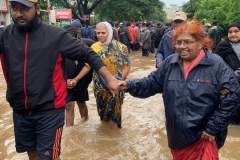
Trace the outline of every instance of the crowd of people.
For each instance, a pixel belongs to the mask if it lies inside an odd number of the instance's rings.
[[[109,22],[101,22],[91,25],[82,25],[78,19],[74,20],[71,25],[67,25],[63,29],[42,23],[38,16],[40,8],[37,0],[9,0],[12,18],[14,23],[5,28],[5,23],[1,23],[0,44],[0,55],[2,67],[7,86],[6,98],[13,110],[13,117],[16,148],[17,153],[26,152],[31,160],[46,159],[52,159],[59,160],[62,132],[66,120],[66,126],[74,126],[74,107],[76,101],[82,119],[88,119],[88,109],[86,103],[89,99],[88,86],[93,80],[97,109],[100,120],[109,122],[112,129],[121,129],[122,113],[122,106],[125,92],[129,92],[133,97],[146,98],[161,92],[164,102],[168,143],[174,160],[185,159],[218,159],[218,151],[224,144],[227,134],[228,123],[240,124],[240,111],[239,107],[240,99],[240,22],[232,22],[227,29],[228,34],[227,38],[223,39],[223,29],[217,25],[216,19],[212,23],[212,27],[208,28],[197,20],[188,21],[187,13],[177,11],[167,25],[155,24],[151,22],[122,22],[113,24]],[[131,67],[131,61],[129,54],[142,48],[142,56],[147,56],[157,50],[155,55],[156,61],[156,69],[145,78],[126,80]]]
[[[108,22],[111,26],[113,30],[113,39],[118,41],[122,43],[127,46],[128,50],[128,54],[132,52],[137,51],[141,48],[142,48],[142,56],[148,56],[150,52],[151,53],[155,53],[155,48],[157,48],[162,36],[163,36],[165,30],[170,29],[171,29],[171,25],[170,24],[164,25],[159,24],[161,23],[155,24],[152,22],[128,22],[126,21],[118,23],[118,22],[113,23],[112,21],[108,21]],[[75,19],[72,23],[72,25],[76,27],[78,31],[78,36],[82,38],[88,38],[97,41],[96,26],[95,22],[91,25],[87,25],[89,26],[87,28],[85,24],[81,24],[80,20],[79,19]]]

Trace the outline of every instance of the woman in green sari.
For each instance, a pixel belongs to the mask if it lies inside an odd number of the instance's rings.
[[[126,52],[123,52],[124,45],[117,41],[112,39],[113,37],[113,29],[108,22],[101,22],[97,24],[96,29],[97,37],[99,41],[95,43],[91,46],[94,51],[100,56],[108,69],[112,75],[116,78],[120,80],[125,80],[130,69],[131,60]],[[111,125],[112,129],[116,129],[121,128],[121,107],[123,103],[124,95],[124,91],[120,91],[115,97],[113,97],[107,86],[107,84],[103,78],[95,71],[93,76],[94,88],[94,94],[96,98],[97,108],[99,116],[102,121],[109,121]]]

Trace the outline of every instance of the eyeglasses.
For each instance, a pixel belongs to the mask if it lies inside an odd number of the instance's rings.
[[[176,41],[175,46],[179,46],[178,47],[182,45],[183,44],[185,45],[183,46],[188,46],[192,44],[193,43],[197,42],[197,40],[195,41],[187,40],[184,40],[180,41]]]
[[[103,35],[107,33],[105,32],[97,32],[98,35],[103,34]]]

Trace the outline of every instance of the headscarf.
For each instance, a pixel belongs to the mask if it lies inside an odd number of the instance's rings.
[[[106,41],[102,43],[102,42],[99,41],[99,44],[102,46],[108,45],[111,41],[113,37],[113,29],[111,25],[107,22],[99,22],[96,27],[96,30],[99,26],[100,25],[104,24],[107,29],[108,33],[108,37]]]
[[[216,53],[222,57],[223,57],[230,54],[235,52],[237,54],[239,52],[238,49],[235,48],[238,48],[238,46],[236,47],[237,46],[233,45],[233,41],[232,43],[227,37],[227,39],[220,42],[215,51],[215,53]],[[240,31],[240,22],[235,22],[231,23],[228,27],[227,30],[228,32],[230,28],[233,27],[237,27]],[[231,64],[227,64],[234,70],[236,70],[236,68],[234,68]],[[235,43],[236,45],[239,45],[239,43]]]
[[[228,30],[232,27],[237,27],[240,31],[240,22],[235,22],[231,23],[228,27],[227,31],[230,31]]]

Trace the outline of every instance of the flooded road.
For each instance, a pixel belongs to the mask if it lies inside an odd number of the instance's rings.
[[[90,99],[87,103],[89,111],[89,119],[85,121],[80,118],[79,112],[77,107],[75,107],[75,125],[72,127],[64,127],[62,141],[62,148],[61,159],[64,160],[172,160],[171,155],[167,143],[165,124],[164,108],[161,94],[159,94],[146,99],[138,99],[126,94],[122,110],[122,129],[118,131],[114,131],[110,129],[110,125],[106,123],[101,123],[97,114],[95,99],[93,95],[92,83],[89,88],[90,94]],[[0,104],[1,108],[0,113],[0,160],[27,160],[28,158],[26,154],[19,154],[15,152],[15,147],[11,109],[5,99],[5,93],[6,85],[1,70],[0,72]],[[240,127],[229,126],[229,133],[225,145],[220,151],[220,160],[240,160]],[[133,62],[132,68],[128,78],[140,78],[145,76],[155,69],[155,61],[154,54],[152,54],[148,57],[142,57],[140,52],[132,52],[130,56]]]

